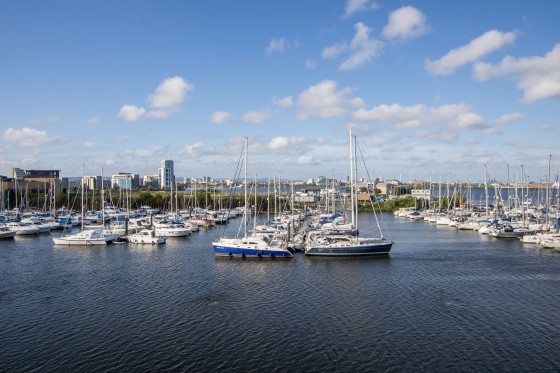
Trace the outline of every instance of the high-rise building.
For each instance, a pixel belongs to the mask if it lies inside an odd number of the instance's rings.
[[[158,170],[159,182],[159,186],[162,188],[169,188],[173,187],[175,182],[174,167],[174,162],[171,160],[161,160],[161,166]]]

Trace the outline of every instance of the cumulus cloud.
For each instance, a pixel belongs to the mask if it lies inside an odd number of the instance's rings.
[[[346,3],[344,17],[347,17],[355,13],[366,11],[375,10],[379,8],[379,6],[377,3],[371,2],[368,0],[347,0]]]
[[[184,149],[184,151],[185,155],[193,157],[198,157],[201,153],[202,155],[203,147],[203,142],[199,141],[192,144],[186,145]]]
[[[478,60],[486,55],[499,49],[506,45],[514,42],[516,38],[516,32],[502,32],[495,30],[490,30],[477,38],[472,40],[466,45],[450,50],[446,55],[435,61],[426,60],[426,69],[431,73],[435,75],[448,75],[453,73],[458,68],[464,65]]]
[[[356,32],[350,44],[346,43],[341,43],[330,46],[323,49],[322,54],[322,58],[334,58],[340,56],[338,55],[349,53],[350,55],[347,59],[343,61],[339,67],[340,71],[349,70],[357,68],[368,62],[376,56],[384,44],[380,41],[369,37],[371,29],[362,23],[355,24]]]
[[[270,112],[267,110],[262,110],[260,111],[255,111],[249,112],[245,114],[241,117],[241,121],[247,123],[254,123],[259,124],[265,122],[270,116]]]
[[[302,155],[296,160],[296,164],[301,165],[307,165],[316,164],[312,156],[308,155]]]
[[[268,145],[268,148],[273,151],[278,151],[290,149],[304,145],[308,142],[304,137],[291,137],[279,136],[271,139]]]
[[[392,124],[398,129],[414,128],[438,123],[446,125],[453,129],[464,130],[468,130],[487,127],[483,118],[479,115],[473,112],[469,106],[462,104],[452,104],[429,108],[421,104],[410,106],[402,106],[398,104],[382,104],[369,110],[363,109],[359,109],[351,115],[351,119],[359,121],[373,121]]]
[[[516,58],[509,56],[505,57],[499,64],[495,65],[480,62],[475,64],[473,74],[475,79],[483,81],[500,77],[513,77],[517,82],[517,87],[524,91],[523,102],[529,104],[548,98],[555,97],[560,97],[560,62],[560,44],[556,44],[553,49],[543,56]]]
[[[407,39],[420,36],[426,34],[430,29],[429,25],[426,22],[426,17],[422,12],[415,8],[410,6],[406,6],[398,9],[390,13],[388,23],[383,29],[382,34],[386,39]]]
[[[148,96],[148,102],[151,110],[147,112],[145,108],[127,104],[122,106],[117,116],[122,118],[127,121],[135,121],[146,115],[153,118],[165,118],[178,111],[188,92],[193,90],[194,86],[186,81],[182,77],[176,76],[164,80],[156,89],[153,93]]]
[[[515,113],[506,114],[495,120],[495,123],[500,125],[508,123],[514,121],[518,121],[524,119],[524,115],[523,114],[518,112],[513,112]]]
[[[346,88],[337,91],[336,81],[326,80],[316,85],[312,86],[299,95],[297,103],[297,120],[304,120],[312,117],[327,118],[337,117],[343,115],[349,110],[363,106],[365,102],[360,98],[347,98],[352,92],[352,88]]]
[[[287,44],[285,38],[281,38],[279,39],[271,39],[269,43],[265,49],[265,54],[269,55],[276,52],[277,53],[283,53],[286,48],[287,48]]]
[[[293,100],[292,96],[286,96],[288,97],[280,98],[273,98],[272,102],[276,105],[282,108],[285,108],[293,106]]]
[[[151,107],[157,109],[167,109],[174,108],[182,104],[186,94],[193,89],[193,85],[184,80],[182,77],[176,76],[164,80],[149,97],[148,100]]]
[[[212,122],[218,124],[228,122],[232,118],[230,112],[218,111],[211,114],[210,118]]]
[[[47,132],[31,128],[23,128],[19,130],[12,128],[8,128],[3,135],[3,139],[7,141],[12,141],[17,143],[23,147],[35,147],[49,144],[54,142],[58,140],[57,138],[48,136]]]
[[[121,108],[116,117],[120,117],[127,121],[135,121],[139,119],[145,114],[146,110],[142,107],[138,107],[134,105],[124,104]]]

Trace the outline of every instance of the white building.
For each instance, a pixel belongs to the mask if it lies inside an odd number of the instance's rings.
[[[160,188],[169,188],[173,187],[175,182],[174,167],[174,162],[171,160],[161,160],[161,167],[158,169],[159,183]]]
[[[120,173],[112,175],[111,180],[111,187],[114,188],[127,189],[131,189],[132,187],[134,176],[132,173]]]

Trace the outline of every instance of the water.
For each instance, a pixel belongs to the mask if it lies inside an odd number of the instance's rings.
[[[221,371],[245,372],[298,371],[560,371],[557,351],[560,328],[556,318],[560,304],[560,253],[523,245],[517,241],[495,239],[472,232],[385,216],[395,241],[390,258],[372,259],[311,258],[298,253],[293,260],[235,260],[214,258],[210,243],[220,232],[216,230],[198,232],[188,238],[170,239],[162,246],[115,245],[93,249],[55,247],[49,235],[0,241],[0,370],[33,372],[64,371]],[[232,232],[237,230],[236,220],[226,228]]]

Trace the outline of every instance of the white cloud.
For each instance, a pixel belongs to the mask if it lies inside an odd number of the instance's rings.
[[[368,0],[347,0],[345,9],[344,18],[358,12],[373,10],[379,9],[379,5],[375,3]]]
[[[374,136],[370,137],[367,137],[366,140],[366,145],[374,147],[376,146],[380,146],[384,145],[388,143],[388,141],[386,138],[379,136]]]
[[[296,160],[296,164],[301,165],[307,165],[316,164],[312,156],[308,155],[302,155]]]
[[[203,148],[203,144],[200,140],[197,143],[191,144],[185,146],[184,151],[185,155],[193,157],[198,157],[202,152]]]
[[[297,120],[304,120],[312,117],[329,118],[337,117],[343,115],[349,110],[354,108],[363,106],[364,102],[361,98],[347,98],[353,91],[349,88],[345,88],[341,90],[337,91],[336,82],[328,80],[326,80],[316,85],[312,86],[299,95],[297,105]]]
[[[241,117],[241,121],[247,123],[254,123],[259,124],[265,122],[270,116],[270,112],[267,110],[262,110],[260,111],[255,111],[249,112],[245,114]]]
[[[508,123],[514,121],[518,121],[524,119],[524,115],[523,114],[518,112],[513,112],[515,113],[506,114],[495,120],[495,123],[500,125]]]
[[[516,32],[508,32],[506,33],[495,30],[490,30],[477,38],[472,40],[466,45],[450,50],[446,55],[435,61],[426,60],[426,69],[431,73],[435,75],[448,75],[453,73],[458,68],[464,65],[478,60],[482,57],[501,48],[505,45],[513,43],[517,37]]]
[[[487,127],[482,117],[472,111],[469,106],[462,104],[453,104],[430,108],[420,104],[411,106],[402,106],[398,104],[387,105],[383,104],[368,110],[364,109],[360,109],[353,113],[351,117],[353,120],[368,121],[373,121],[393,124],[398,129],[421,127],[428,125],[440,123],[448,126],[453,129],[467,130]]]
[[[291,137],[279,136],[271,139],[268,145],[268,148],[273,151],[287,150],[288,149],[292,150],[296,147],[307,144],[306,138],[302,137]]]
[[[174,108],[182,104],[186,94],[193,89],[193,85],[184,80],[182,77],[176,76],[164,80],[148,98],[151,107],[157,109],[167,109]]]
[[[178,111],[185,98],[186,94],[193,89],[193,85],[184,80],[182,77],[176,76],[164,80],[156,89],[153,93],[148,96],[148,100],[151,110],[147,112],[145,108],[127,104],[122,106],[117,116],[122,118],[127,121],[135,121],[146,115],[153,118],[165,118],[173,114]]]
[[[348,52],[351,56],[341,63],[339,69],[343,71],[357,68],[368,62],[377,55],[378,51],[382,48],[383,44],[381,41],[374,39],[370,39],[369,35],[372,30],[360,22],[355,25],[356,32],[350,44],[346,43],[341,43],[330,46],[323,49],[322,54],[322,58],[333,58]]]
[[[59,140],[54,137],[49,137],[45,131],[41,131],[36,129],[28,128],[23,128],[20,130],[9,128],[3,133],[3,139],[7,141],[12,141],[17,143],[23,147],[35,147],[49,144]]]
[[[556,126],[555,126],[551,124],[544,124],[539,127],[539,131],[545,132],[550,131],[552,131],[556,129]]]
[[[560,97],[560,54],[560,44],[556,44],[553,49],[544,56],[526,57],[518,59],[510,56],[505,57],[499,64],[495,65],[480,62],[475,64],[473,72],[474,78],[482,81],[494,78],[513,76],[517,81],[518,88],[524,91],[523,103],[530,104],[540,100],[553,97]]]
[[[460,130],[466,130],[487,128],[488,127],[485,123],[483,118],[479,115],[475,113],[471,112],[465,112],[459,114],[449,122],[449,127]]]
[[[502,133],[501,129],[494,127],[489,127],[485,129],[484,128],[483,134],[486,135],[490,136],[493,135],[497,135],[502,134]]]
[[[283,53],[287,46],[285,38],[281,38],[279,39],[271,39],[269,43],[265,49],[265,54],[269,55],[275,52],[279,53]]]
[[[120,117],[127,121],[135,121],[139,119],[145,114],[146,110],[142,107],[138,107],[134,105],[130,105],[126,104],[121,107],[121,108],[116,117]]]
[[[420,36],[429,32],[430,28],[426,21],[425,15],[417,9],[411,6],[407,6],[398,9],[390,13],[388,23],[384,28],[382,33],[385,38],[390,39],[400,38],[405,39]]]
[[[280,98],[273,98],[272,102],[276,105],[282,108],[285,108],[293,106],[293,100],[292,96],[286,96],[288,97]]]
[[[216,124],[228,122],[232,117],[230,112],[218,111],[211,114],[210,119],[211,119],[213,123],[218,123]]]

